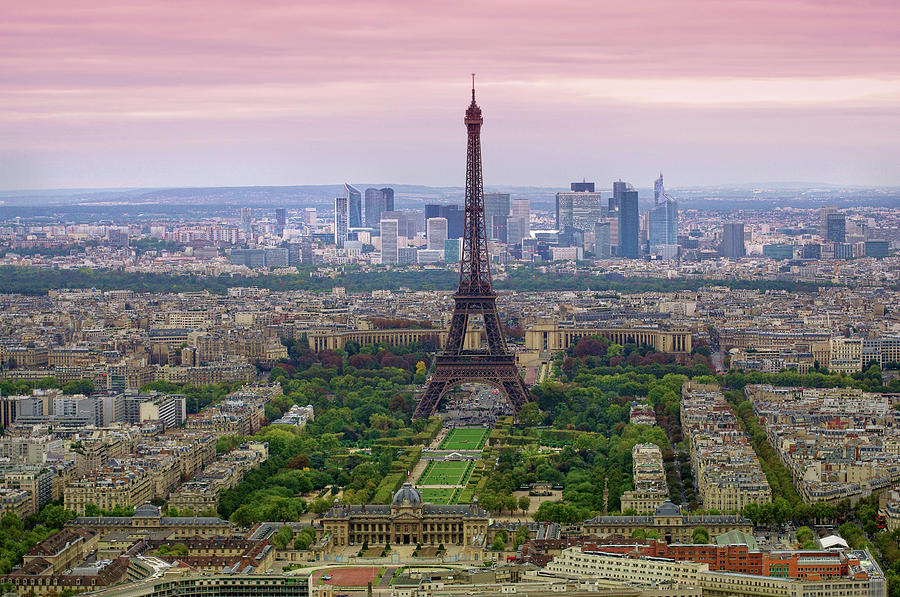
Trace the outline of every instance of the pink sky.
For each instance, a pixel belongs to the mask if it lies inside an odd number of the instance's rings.
[[[654,0],[425,2],[197,1],[100,2],[96,0],[23,2],[0,0],[0,188],[336,183],[346,181],[462,184],[465,142],[462,115],[467,102],[469,72],[478,72],[478,96],[485,114],[484,145],[486,183],[561,186],[584,177],[605,185],[620,177],[646,187],[661,169],[672,186],[777,180],[803,180],[853,184],[900,185],[900,3],[895,0],[794,2],[767,0],[695,1]]]

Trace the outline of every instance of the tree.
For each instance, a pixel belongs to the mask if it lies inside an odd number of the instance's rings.
[[[70,520],[74,519],[76,516],[74,512],[67,510],[62,506],[57,504],[49,504],[42,509],[38,516],[40,523],[47,527],[56,529],[61,528]]]
[[[491,549],[494,551],[504,551],[506,543],[499,534],[495,538],[492,544]]]
[[[330,509],[331,505],[328,501],[322,498],[316,498],[310,503],[309,510],[317,514],[323,514]]]
[[[692,542],[695,544],[708,544],[710,540],[709,531],[704,527],[700,526],[700,527],[695,528],[692,534]]]
[[[229,520],[233,523],[240,527],[250,527],[257,519],[257,514],[250,505],[244,504],[237,508],[232,514]]]
[[[294,531],[290,526],[284,525],[278,530],[272,538],[273,544],[279,549],[285,549],[292,541],[294,537]]]
[[[527,402],[519,412],[519,424],[523,427],[534,427],[540,425],[543,421],[543,416],[536,402]]]
[[[813,531],[809,527],[805,526],[801,526],[796,530],[795,535],[796,540],[800,545],[804,545],[809,542],[813,541],[815,537]]]
[[[93,393],[95,389],[93,381],[85,379],[71,381],[65,384],[61,388],[64,394],[80,394],[89,395]]]
[[[518,500],[518,508],[523,511],[523,515],[527,514],[527,512],[530,507],[531,501],[528,496],[522,495]]]
[[[4,531],[15,530],[20,531],[24,529],[24,523],[14,512],[7,512],[0,520],[0,526]]]

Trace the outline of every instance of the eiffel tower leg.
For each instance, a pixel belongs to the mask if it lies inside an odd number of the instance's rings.
[[[468,313],[459,309],[455,309],[451,323],[444,351],[445,354],[458,354],[462,352],[464,348],[464,342],[468,324]]]
[[[486,307],[483,312],[483,319],[490,353],[496,355],[507,353],[507,348],[500,324],[495,304],[486,305]]]
[[[528,401],[528,394],[521,379],[504,381],[503,384],[504,390],[513,408],[514,413],[517,415],[520,410]],[[518,377],[518,372],[515,373]]]
[[[442,379],[436,379],[438,376],[436,371],[427,384],[425,392],[416,407],[413,418],[427,418],[432,416],[435,412],[441,397],[448,385],[447,381]]]

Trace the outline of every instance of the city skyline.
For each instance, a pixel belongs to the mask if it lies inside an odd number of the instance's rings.
[[[478,72],[479,96],[492,125],[485,149],[487,185],[515,184],[549,186],[587,174],[598,180],[643,180],[660,167],[675,186],[795,180],[880,186],[900,184],[893,161],[898,141],[884,133],[900,126],[899,8],[890,2],[871,2],[863,9],[836,3],[799,2],[776,6],[752,0],[737,7],[689,3],[677,8],[649,0],[624,9],[565,2],[552,10],[495,2],[470,10],[465,7],[365,4],[355,8],[353,22],[343,18],[346,10],[316,3],[274,4],[248,11],[242,6],[118,6],[48,4],[10,7],[3,26],[0,133],[9,141],[0,149],[0,189],[318,184],[348,180],[404,180],[409,183],[460,184],[457,105],[465,96],[470,71]]]

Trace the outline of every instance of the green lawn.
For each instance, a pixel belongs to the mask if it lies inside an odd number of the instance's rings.
[[[434,461],[429,464],[424,473],[418,482],[418,485],[464,485],[467,477],[473,464],[471,461]]]
[[[483,447],[489,433],[489,429],[479,427],[475,428],[456,428],[451,431],[441,444],[440,449],[457,450],[475,450]]]
[[[453,502],[454,494],[460,490],[455,489],[439,488],[430,488],[426,487],[418,489],[422,495],[423,502],[427,502],[437,504],[449,504]]]

